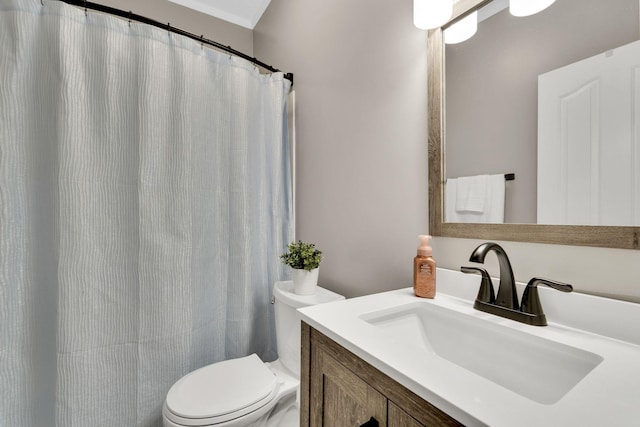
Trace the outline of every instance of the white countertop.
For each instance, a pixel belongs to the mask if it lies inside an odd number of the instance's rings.
[[[443,269],[437,269],[437,297],[431,300],[414,297],[412,288],[408,288],[299,309],[303,321],[324,334],[454,418],[469,426],[621,426],[640,425],[640,304],[631,303],[575,293],[566,294],[544,288],[539,289],[540,297],[549,325],[545,327],[530,326],[475,310],[473,304],[481,277]],[[600,355],[604,360],[554,404],[542,404],[524,397],[455,364],[419,346],[393,336],[360,318],[365,314],[408,304],[417,300],[463,313]]]

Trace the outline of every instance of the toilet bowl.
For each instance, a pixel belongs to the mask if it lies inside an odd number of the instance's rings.
[[[293,410],[296,404],[296,393],[299,386],[300,352],[300,318],[296,310],[303,307],[344,299],[344,297],[318,286],[316,294],[303,296],[293,293],[293,284],[289,281],[274,284],[273,301],[275,305],[276,336],[279,359],[273,362],[265,363],[255,354],[239,358],[227,360],[202,367],[184,376],[173,385],[167,394],[163,407],[163,422],[165,427],[201,427],[205,426],[228,427],[238,427],[251,425],[268,427],[272,425],[284,426],[283,418],[291,419]],[[297,425],[297,415],[292,424]]]

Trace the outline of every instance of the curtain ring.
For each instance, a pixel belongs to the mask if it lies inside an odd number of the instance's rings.
[[[88,1],[84,0],[84,7],[85,17],[89,16],[88,15],[87,8],[87,2]]]
[[[167,23],[167,27],[168,35],[171,36],[171,30],[170,23]]]
[[[204,37],[202,34],[200,38],[201,42],[201,48],[204,49]]]
[[[132,13],[131,9],[129,12],[129,16],[128,23],[129,27],[131,27]]]

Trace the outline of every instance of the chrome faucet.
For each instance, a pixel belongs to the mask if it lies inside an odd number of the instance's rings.
[[[479,246],[472,252],[469,261],[483,264],[486,254],[493,250],[498,258],[500,270],[500,281],[497,295],[494,296],[493,284],[489,275],[485,269],[473,267],[460,267],[463,273],[481,274],[482,278],[480,289],[474,305],[476,309],[530,325],[541,326],[547,326],[546,317],[542,309],[537,290],[537,284],[543,284],[563,292],[571,292],[573,289],[571,285],[542,278],[534,278],[529,281],[522,296],[522,304],[519,305],[513,273],[509,259],[503,248],[494,242],[487,242]]]

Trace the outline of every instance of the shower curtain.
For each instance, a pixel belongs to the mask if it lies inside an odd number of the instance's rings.
[[[0,426],[159,426],[162,403],[170,386],[187,372],[210,363],[255,352],[268,361],[276,357],[270,287],[286,273],[278,258],[291,236],[291,190],[285,107],[289,84],[280,73],[261,75],[252,65],[166,31],[46,0],[0,0]]]

